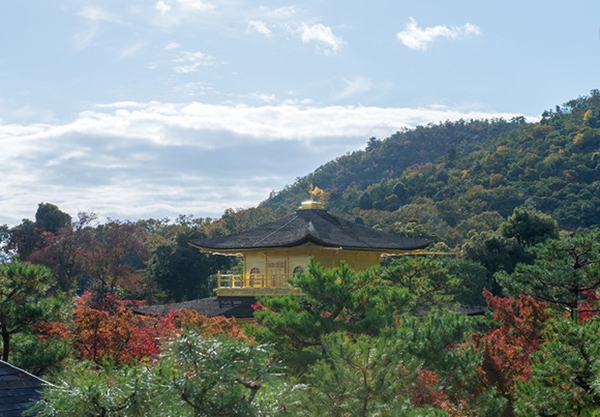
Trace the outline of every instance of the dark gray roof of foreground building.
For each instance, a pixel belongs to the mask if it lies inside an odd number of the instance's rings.
[[[159,305],[141,306],[131,307],[132,311],[139,314],[158,316],[163,316],[172,311],[177,311],[183,309],[192,310],[209,317],[222,316],[228,318],[245,319],[253,317],[254,309],[252,305],[257,303],[257,299],[252,296],[228,296],[226,297],[213,297],[188,301],[184,302]],[[488,308],[484,306],[459,306],[451,309],[459,313],[471,316],[476,315],[483,315]],[[416,312],[420,316],[428,314],[428,310],[424,309]],[[0,413],[0,417],[4,415]]]
[[[0,360],[0,416],[5,417],[21,417],[23,412],[32,406],[34,402],[38,401],[41,397],[43,389],[48,383],[34,375]]]
[[[240,296],[236,297],[212,297],[177,303],[157,305],[133,307],[132,310],[136,313],[161,316],[173,311],[184,309],[196,311],[200,314],[210,317],[221,316],[228,318],[234,317],[239,319],[244,318],[253,318],[254,309],[251,306],[257,302],[256,297],[248,296]]]
[[[295,247],[309,242],[325,247],[372,251],[392,251],[415,250],[424,248],[430,244],[432,240],[406,237],[383,232],[340,218],[320,209],[299,210],[295,213],[280,219],[240,233],[203,240],[196,240],[189,242],[193,246],[210,251],[229,250],[245,250],[290,247]]]

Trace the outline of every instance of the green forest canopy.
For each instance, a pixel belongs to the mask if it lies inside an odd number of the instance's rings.
[[[493,229],[519,206],[526,205],[535,208],[557,220],[561,228],[571,231],[597,224],[600,219],[600,91],[592,90],[589,96],[581,97],[543,113],[539,122],[527,123],[524,118],[447,122],[403,130],[384,140],[370,139],[366,149],[348,154],[331,161],[277,193],[273,193],[260,207],[293,211],[305,197],[307,185],[314,184],[325,190],[329,209],[350,218],[360,217],[367,225],[393,230],[394,223],[418,222],[437,234],[448,244],[462,243],[471,230],[479,231]]]

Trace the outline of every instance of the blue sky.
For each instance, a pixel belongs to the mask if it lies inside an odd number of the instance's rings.
[[[126,220],[192,214],[198,217],[219,217],[225,208],[253,207],[269,195],[335,157],[364,147],[370,137],[384,138],[403,128],[446,120],[524,116],[533,121],[545,110],[600,88],[600,1],[399,1],[320,0],[290,1],[199,0],[21,0],[3,5],[0,22],[0,223],[15,224],[34,215],[38,202],[52,202],[74,216],[80,211],[95,211],[100,217]]]

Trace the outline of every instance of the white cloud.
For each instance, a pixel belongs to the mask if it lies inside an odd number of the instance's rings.
[[[30,120],[34,120],[37,122],[45,123],[53,120],[54,116],[53,112],[49,109],[38,108],[29,104],[24,106],[16,108],[13,108],[9,106],[3,105],[1,112],[6,116],[10,116],[11,119],[25,121]],[[0,118],[0,124],[3,122]]]
[[[410,16],[410,21],[406,26],[405,30],[397,34],[397,38],[406,46],[411,49],[424,51],[428,49],[429,44],[435,41],[439,38],[445,38],[457,40],[473,35],[481,35],[481,31],[479,27],[469,23],[462,26],[452,27],[448,27],[444,25],[440,25],[432,27],[422,28],[418,27],[417,22]]]
[[[276,95],[272,93],[270,94],[255,93],[252,96],[261,101],[267,103],[274,103],[278,100],[277,99]]]
[[[169,42],[165,47],[166,50],[173,50],[180,49],[181,47],[181,45],[179,43],[175,42]]]
[[[259,92],[248,94],[243,94],[238,97],[248,104],[253,103],[257,103],[261,105],[266,104],[274,104],[278,102],[277,96],[273,93],[270,94]]]
[[[176,0],[182,9],[186,10],[203,12],[215,9],[215,5],[208,1],[200,0]]]
[[[106,22],[113,23],[119,23],[121,20],[118,15],[99,7],[86,6],[79,10],[77,15],[85,19],[84,29],[74,35],[73,38],[75,42],[75,48],[77,51],[81,51],[89,47],[100,32],[101,24]]]
[[[265,17],[276,20],[289,20],[294,18],[299,12],[298,7],[294,6],[286,6],[271,10],[270,10],[265,13]]]
[[[86,6],[81,9],[78,13],[79,16],[92,21],[100,21],[115,22],[119,22],[120,20],[119,16],[100,7]]]
[[[159,0],[156,4],[154,8],[164,16],[165,14],[171,10],[171,6],[161,0]]]
[[[190,82],[181,84],[174,87],[174,91],[184,94],[188,96],[192,96],[196,97],[201,95],[205,95],[211,93],[215,93],[216,91],[214,87],[211,84],[203,82]]]
[[[333,34],[331,28],[322,24],[315,24],[310,26],[304,23],[303,22],[300,29],[302,42],[306,43],[315,42],[326,49],[324,49],[326,54],[335,53],[342,47],[343,43],[342,39]]]
[[[73,36],[75,43],[75,48],[77,51],[81,51],[89,47],[98,34],[99,32],[99,26],[96,24],[90,24],[84,31],[77,33]]]
[[[64,154],[58,156],[46,162],[45,165],[47,167],[58,166],[64,162],[69,160],[82,158],[89,154],[90,149],[89,148],[85,150],[80,150],[68,152]]]
[[[264,22],[260,21],[253,21],[255,20],[248,22],[248,29],[250,30],[266,36],[271,36],[272,32],[266,25]]]
[[[444,107],[411,109],[344,106],[317,107],[295,104],[253,106],[226,106],[195,102],[186,104],[151,102],[117,102],[92,108],[66,124],[0,125],[0,166],[0,200],[2,204],[0,223],[16,224],[24,217],[32,218],[39,201],[52,202],[73,215],[82,210],[122,220],[188,214],[217,217],[227,208],[254,206],[267,197],[271,189],[280,189],[333,158],[364,147],[368,137],[385,138],[404,127],[412,127],[438,121],[503,117],[510,120],[515,114],[493,114],[474,111],[459,111]]]
[[[360,96],[370,90],[374,86],[371,80],[367,78],[359,76],[355,76],[344,79],[345,87],[341,93],[336,96],[336,99],[346,99],[352,97]]]
[[[218,2],[218,6],[209,1],[203,0],[158,0],[153,7],[158,12],[148,18],[152,23],[164,29],[171,30],[177,26],[186,25],[191,30],[198,30],[221,27],[223,26],[223,20],[219,14],[226,13],[227,1],[222,1]]]
[[[509,119],[517,115],[506,113],[488,113],[480,111],[455,110],[442,106],[435,106],[431,108],[386,108],[359,106],[339,106],[317,107],[308,105],[292,104],[253,106],[240,105],[234,106],[208,104],[200,102],[184,104],[152,102],[116,102],[112,104],[100,105],[81,113],[72,123],[61,125],[40,124],[30,125],[0,125],[0,141],[11,141],[28,143],[49,140],[68,135],[86,135],[138,140],[164,146],[192,146],[204,149],[212,149],[224,145],[220,139],[199,141],[197,137],[178,134],[173,132],[187,130],[198,132],[207,131],[218,131],[242,137],[251,137],[260,142],[283,141],[297,141],[314,143],[334,137],[349,137],[386,136],[404,127],[410,127],[435,121],[447,120],[493,118],[502,117]],[[22,149],[21,145],[13,149]],[[2,157],[7,154],[3,150]]]
[[[124,48],[119,51],[119,58],[128,58],[134,56],[140,52],[144,47],[144,43],[140,42],[133,44]]]
[[[175,71],[179,73],[185,73],[196,72],[199,68],[214,65],[214,57],[205,54],[199,51],[194,52],[190,52],[182,51],[180,57],[174,60],[176,64]]]

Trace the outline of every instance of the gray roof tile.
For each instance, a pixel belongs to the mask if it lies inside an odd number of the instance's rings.
[[[352,250],[381,251],[415,250],[424,248],[432,242],[426,239],[406,237],[382,232],[341,218],[333,215],[324,210],[310,210],[299,210],[295,213],[280,219],[240,233],[201,240],[194,240],[190,242],[193,246],[211,251],[226,250],[244,250],[289,247],[294,247],[310,242],[325,247],[339,247]]]
[[[251,305],[256,303],[256,298],[249,296],[238,297],[212,297],[177,303],[157,305],[133,307],[132,310],[137,313],[155,315],[164,315],[174,310],[186,309],[196,311],[200,314],[210,317],[221,316],[228,318],[234,317],[239,318],[252,318],[254,311]]]
[[[48,385],[47,382],[21,369],[0,360],[0,417],[21,417],[23,412],[29,408],[34,402],[40,400],[44,385]]]

